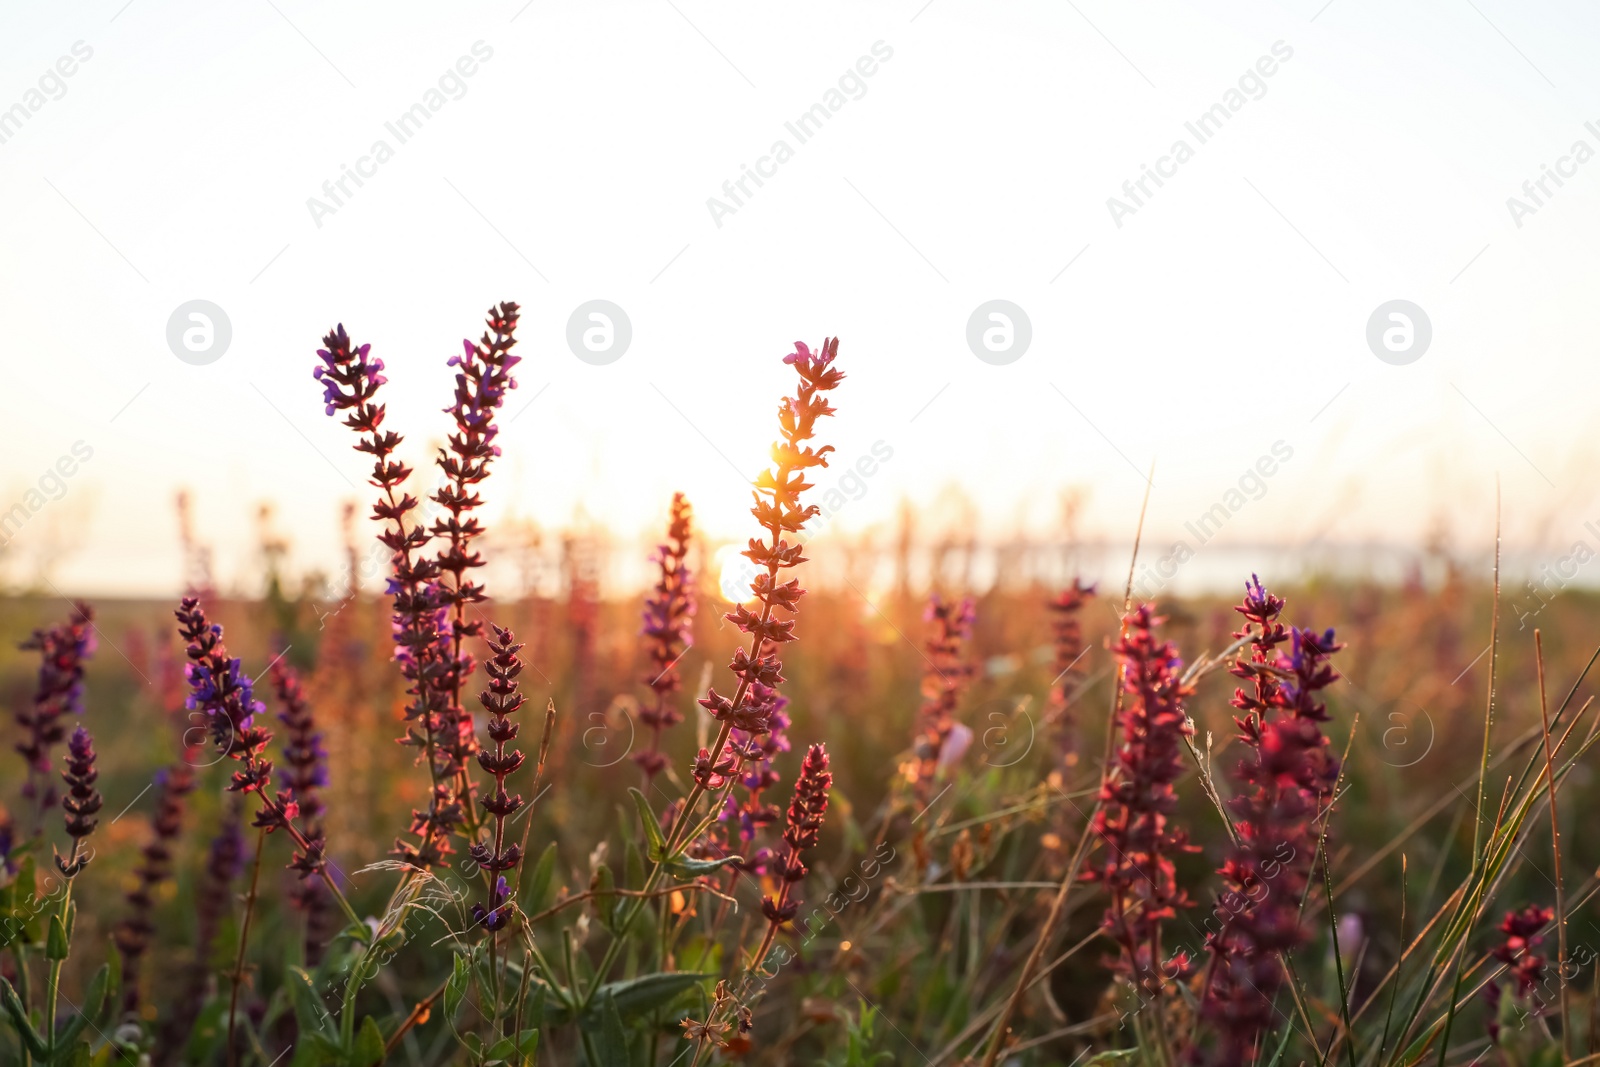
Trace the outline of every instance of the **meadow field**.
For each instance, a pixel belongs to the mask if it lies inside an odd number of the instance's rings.
[[[218,592],[202,537],[188,527],[182,602],[13,595],[0,617],[0,688],[14,717],[0,836],[4,1062],[32,1064],[787,1064],[1344,1063],[1358,1065],[1588,1062],[1600,1040],[1593,770],[1597,597],[1577,590],[1498,590],[1491,530],[1469,560],[1420,550],[1402,581],[1240,573],[1235,596],[1137,598],[1129,564],[1082,574],[1071,541],[1050,547],[1050,568],[1002,552],[980,582],[972,542],[921,539],[913,519],[877,546],[808,533],[810,480],[825,460],[836,345],[797,346],[768,474],[757,480],[743,590],[681,495],[664,501],[648,590],[629,594],[602,583],[604,546],[577,532],[542,543],[545,579],[514,597],[479,584],[485,554],[516,551],[474,516],[493,483],[495,416],[512,370],[516,306],[502,304],[458,365],[452,434],[431,475],[404,466],[381,406],[382,364],[337,329],[320,352],[327,403],[373,460],[373,522],[349,515],[346,555],[300,581],[279,572],[284,546],[263,536],[258,597]],[[376,542],[380,581],[359,581]]]

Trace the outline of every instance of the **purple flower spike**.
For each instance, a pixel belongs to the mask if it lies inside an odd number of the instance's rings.
[[[20,648],[40,653],[36,687],[31,702],[15,713],[23,738],[14,746],[28,764],[28,774],[20,790],[23,797],[35,803],[35,830],[42,829],[44,813],[55,806],[59,797],[52,779],[51,750],[66,738],[65,716],[82,714],[85,663],[95,650],[92,608],[79,602],[68,621],[46,630],[37,630]]]
[[[666,767],[668,758],[660,751],[663,731],[682,722],[683,716],[673,704],[672,697],[682,688],[677,663],[692,641],[690,624],[696,608],[691,573],[686,562],[692,536],[693,512],[682,492],[673,494],[666,543],[659,545],[652,559],[660,568],[657,582],[645,605],[642,630],[650,663],[649,672],[643,680],[650,693],[649,703],[640,710],[641,721],[652,730],[651,747],[633,756],[649,780]]]
[[[239,764],[226,789],[246,797],[254,793],[260,804],[252,825],[270,832],[283,829],[298,847],[292,866],[300,870],[319,870],[323,861],[320,835],[309,837],[295,824],[301,807],[292,789],[282,789],[272,794],[273,764],[264,754],[273,735],[254,722],[265,706],[255,699],[249,677],[241,670],[239,659],[229,657],[221,627],[210,623],[196,598],[184,597],[176,614],[181,636],[187,641],[188,677],[192,691],[189,706],[206,714],[218,748]]]
[[[328,783],[327,754],[296,671],[280,658],[272,664],[269,672],[276,697],[283,708],[278,717],[285,727],[283,749],[286,767],[278,773],[283,795],[293,797],[302,821],[297,830],[306,844],[297,848],[289,867],[299,873],[300,882],[291,893],[291,903],[308,914],[308,958],[319,958],[322,946],[317,933],[328,905],[321,879],[326,878],[325,833],[321,818],[326,809],[320,792]]]
[[[473,790],[468,768],[478,747],[471,715],[464,707],[466,690],[477,663],[465,647],[466,639],[485,637],[484,623],[468,609],[488,599],[484,587],[471,577],[485,562],[472,545],[484,530],[475,513],[483,502],[477,488],[487,479],[491,461],[500,455],[495,418],[507,391],[516,385],[510,371],[520,360],[511,353],[520,316],[519,305],[508,301],[488,311],[485,331],[477,344],[463,340],[463,355],[450,358],[447,364],[457,368],[453,404],[445,410],[456,426],[436,460],[445,481],[432,497],[442,513],[431,527],[432,537],[443,545],[436,554],[437,580],[434,597],[441,610],[440,670],[435,680],[441,720],[437,743],[441,775],[452,780],[460,804],[471,805]]]
[[[129,913],[113,932],[113,938],[122,960],[125,1013],[137,1011],[140,1004],[139,970],[156,931],[154,912],[158,889],[172,879],[174,854],[182,829],[187,796],[195,787],[193,768],[187,762],[180,762],[158,772],[155,782],[155,813],[152,838],[141,851],[141,859],[135,871],[136,884],[126,895]]]
[[[496,626],[489,645],[491,656],[484,667],[490,679],[488,689],[480,694],[480,702],[490,716],[486,729],[495,749],[480,748],[476,754],[480,767],[494,779],[494,792],[479,801],[493,820],[492,842],[475,842],[468,851],[477,865],[499,876],[487,905],[473,905],[476,922],[494,933],[504,926],[508,912],[506,885],[503,872],[514,869],[522,861],[522,846],[506,841],[506,822],[525,804],[521,795],[508,793],[505,780],[525,763],[524,753],[509,746],[518,736],[519,724],[510,718],[521,710],[526,700],[517,681],[524,665],[517,654],[523,647],[509,630]]]
[[[504,875],[497,877],[490,898],[490,904],[487,908],[481,904],[472,904],[471,911],[476,925],[484,928],[492,934],[504,928],[509,920],[510,910],[510,890]]]
[[[81,841],[91,835],[98,822],[93,816],[102,808],[102,798],[95,786],[98,776],[95,766],[97,757],[89,732],[79,724],[69,741],[66,768],[62,775],[69,788],[62,802],[66,832],[72,840],[72,848],[68,856],[55,855],[56,866],[67,879],[73,878],[88,864],[90,856],[80,853]]]
[[[391,553],[391,573],[387,588],[392,599],[395,657],[406,683],[405,734],[400,743],[421,749],[430,774],[429,805],[414,812],[410,832],[418,837],[415,843],[397,839],[393,853],[407,864],[426,869],[443,863],[453,850],[449,838],[463,814],[455,795],[455,782],[438,782],[441,770],[452,758],[446,750],[457,724],[451,709],[451,677],[457,666],[441,656],[439,565],[425,550],[431,537],[427,524],[412,517],[420,502],[403,488],[414,471],[394,457],[404,438],[383,427],[386,408],[375,400],[384,380],[381,360],[370,360],[370,345],[353,347],[342,325],[324,337],[317,377],[325,381],[330,413],[348,411],[344,424],[359,434],[356,450],[373,456],[372,482],[380,491],[371,516],[385,526],[378,539]]]

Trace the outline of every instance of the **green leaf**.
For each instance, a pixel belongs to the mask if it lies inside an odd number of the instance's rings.
[[[27,930],[27,926],[20,910],[13,906],[0,913],[0,949],[9,948],[15,943],[27,944],[30,940]]]
[[[229,1006],[227,997],[219,997],[209,1002],[201,1011],[189,1035],[184,1054],[178,1059],[181,1063],[210,1063],[220,1052],[226,1040],[225,1015]]]
[[[51,915],[49,923],[49,929],[45,951],[45,958],[53,960],[66,960],[70,953],[70,943],[65,926],[59,915]]]
[[[36,863],[33,856],[28,855],[18,865],[17,873],[11,884],[9,907],[0,926],[0,946],[8,946],[17,940],[26,945],[36,944],[39,939],[39,916],[42,910],[36,897],[37,885]]]
[[[531,1030],[536,1031],[544,1024],[545,1014],[545,1003],[549,988],[541,981],[534,981],[531,986],[524,1008],[524,1015],[527,1025]]]
[[[528,999],[524,1014],[529,1020],[527,1025],[537,1027],[563,1025],[572,1021],[571,1002],[575,997],[573,993],[563,987],[555,988],[537,975],[530,975]]]
[[[1110,1050],[1098,1053],[1085,1062],[1083,1067],[1090,1067],[1121,1062],[1129,1059],[1139,1054],[1139,1049],[1124,1049],[1120,1050]]]
[[[706,860],[687,857],[678,857],[667,861],[666,865],[669,872],[684,880],[690,880],[719,870],[732,864],[743,862],[743,856],[733,855],[713,860]]]
[[[553,879],[557,855],[556,845],[552,841],[542,852],[524,888],[522,906],[527,915],[535,915],[550,905],[549,893]]]
[[[122,954],[116,951],[108,952],[109,978],[106,996],[109,1003],[117,1002],[123,987],[123,980],[124,976]]]
[[[444,1007],[446,1021],[452,1032],[456,1034],[458,1040],[463,1040],[455,1025],[456,1013],[468,990],[471,979],[470,965],[464,955],[456,954],[453,959],[453,969],[451,977],[447,981],[444,994]]]
[[[484,1053],[485,1060],[490,1064],[514,1062],[514,1058],[517,1054],[517,1045],[510,1037],[502,1037]]]
[[[91,1047],[87,1042],[79,1041],[57,1053],[55,1058],[51,1061],[54,1067],[91,1067]]]
[[[518,1042],[517,1049],[525,1065],[529,1067],[536,1062],[536,1057],[539,1040],[539,1029],[535,1027],[523,1031]]]
[[[67,1022],[55,1039],[55,1047],[60,1048],[73,1043],[88,1024],[99,1015],[105,1002],[110,981],[110,965],[102,965],[92,979],[84,1000],[78,1012]]]
[[[651,858],[657,862],[666,849],[666,842],[660,828],[659,823],[652,810],[647,799],[641,791],[631,786],[628,791],[636,806],[648,840]]]
[[[49,1047],[35,1029],[16,991],[5,977],[0,977],[0,1001],[18,1033],[32,1055],[37,1058],[45,1058],[49,1052]]]
[[[631,1067],[627,1036],[616,1001],[602,993],[598,996],[596,1007],[600,1018],[594,1045],[599,1062],[592,1067]]]
[[[286,968],[284,984],[301,1034],[308,1035],[319,1032],[326,1032],[329,1025],[328,1015],[322,1004],[309,973],[302,968],[291,966]]]
[[[346,1051],[341,1044],[339,1037],[319,1031],[311,1034],[306,1046],[312,1049],[316,1054],[311,1062],[319,1067],[325,1067],[330,1064],[342,1064],[346,1058]]]
[[[312,1039],[296,1042],[293,1058],[288,1061],[287,1067],[320,1067],[329,1062],[325,1053],[318,1045],[317,1037],[324,1041],[329,1040],[324,1036],[319,1034]]]
[[[37,863],[33,856],[29,855],[18,866],[18,871],[15,881],[17,888],[15,896],[15,904],[18,908],[33,913],[39,910],[33,906],[37,900]]]
[[[473,952],[473,969],[478,1005],[487,1006],[494,1001],[496,980],[495,973],[491,967],[486,952]]]
[[[347,937],[356,943],[364,945],[370,942],[373,932],[371,928],[363,923],[351,923],[344,927],[336,936],[343,938]]]
[[[382,1062],[385,1056],[385,1042],[373,1016],[367,1016],[362,1021],[356,1037],[351,1059],[352,1067],[375,1067]]]
[[[638,1019],[669,1003],[684,991],[707,979],[717,977],[711,973],[679,972],[660,972],[608,983],[600,988],[596,996],[596,1002],[602,997],[614,1004],[624,1019]]]

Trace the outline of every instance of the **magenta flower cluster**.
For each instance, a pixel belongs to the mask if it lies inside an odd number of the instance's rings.
[[[1248,652],[1231,670],[1247,684],[1237,689],[1232,702],[1243,714],[1236,719],[1245,753],[1236,772],[1238,794],[1231,803],[1237,838],[1220,872],[1226,888],[1216,910],[1221,925],[1207,938],[1211,957],[1202,991],[1201,1014],[1215,1036],[1214,1047],[1195,1049],[1195,1062],[1224,1064],[1252,1054],[1264,1034],[1277,1024],[1273,1000],[1283,981],[1283,958],[1309,939],[1300,916],[1318,845],[1320,819],[1339,777],[1339,763],[1323,730],[1328,717],[1321,693],[1339,677],[1328,661],[1341,647],[1332,633],[1288,628],[1277,621],[1285,604],[1253,578],[1237,611],[1247,620],[1236,636],[1249,639]]]
[[[1120,741],[1102,784],[1094,829],[1106,847],[1097,865],[1088,871],[1085,879],[1102,884],[1110,900],[1101,925],[1122,950],[1114,965],[1142,997],[1161,998],[1164,985],[1189,973],[1189,961],[1183,952],[1163,956],[1162,924],[1192,903],[1176,879],[1173,857],[1191,850],[1186,832],[1171,820],[1178,804],[1174,783],[1185,773],[1184,741],[1193,733],[1183,705],[1191,691],[1182,680],[1183,665],[1173,644],[1158,637],[1159,619],[1149,605],[1141,605],[1123,618],[1120,638],[1112,651],[1119,657],[1126,702],[1116,724]]]
[[[1506,912],[1497,930],[1502,937],[1490,955],[1504,966],[1505,974],[1509,976],[1514,997],[1525,1000],[1544,980],[1549,960],[1537,950],[1544,940],[1539,934],[1555,919],[1553,909],[1538,905],[1528,905],[1521,909]],[[1491,1041],[1498,1043],[1501,1029],[1500,1008],[1504,993],[1504,982],[1492,981],[1484,985],[1483,994],[1489,1008],[1487,1028]]]
[[[975,604],[968,598],[952,602],[933,593],[923,616],[930,626],[924,657],[927,664],[922,683],[923,702],[919,714],[919,731],[914,745],[916,784],[919,796],[925,803],[932,782],[948,756],[947,745],[956,724],[956,714],[962,694],[973,673],[973,666],[964,659],[964,646],[969,641],[976,618]]]

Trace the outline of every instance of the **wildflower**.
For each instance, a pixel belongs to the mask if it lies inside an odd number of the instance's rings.
[[[700,748],[692,765],[691,776],[702,789],[712,791],[721,790],[736,772],[735,757],[732,752],[723,752],[715,757],[707,748]]]
[[[329,905],[321,879],[328,877],[324,860],[326,838],[322,820],[325,810],[322,791],[328,784],[328,757],[297,672],[280,657],[268,670],[281,710],[277,716],[284,726],[283,755],[286,766],[278,772],[284,791],[294,798],[300,816],[299,831],[309,844],[305,850],[297,852],[290,866],[300,876],[288,894],[292,905],[307,914],[306,944],[307,960],[313,964],[320,959],[322,946],[329,931]]]
[[[464,355],[451,357],[449,365],[457,368],[453,404],[445,411],[452,416],[456,427],[436,459],[445,479],[432,498],[444,513],[431,526],[434,539],[443,543],[436,555],[439,578],[435,591],[438,604],[448,609],[449,617],[441,632],[448,635],[448,648],[440,648],[443,668],[437,681],[443,695],[441,751],[462,803],[470,802],[472,792],[466,766],[477,746],[471,715],[464,709],[462,693],[477,664],[462,646],[466,638],[483,636],[483,621],[467,618],[468,607],[486,600],[484,588],[470,577],[470,572],[484,566],[483,556],[470,546],[484,530],[473,513],[483,502],[475,487],[487,478],[490,461],[500,454],[494,417],[508,390],[517,387],[511,371],[522,359],[511,354],[519,317],[519,305],[507,301],[488,311],[487,328],[478,344],[463,340]]]
[[[425,869],[440,864],[452,850],[448,838],[464,812],[450,785],[442,790],[439,742],[454,725],[447,683],[456,666],[440,659],[441,648],[448,647],[450,637],[442,632],[446,611],[442,609],[438,562],[422,553],[431,538],[426,525],[408,519],[419,502],[402,488],[413,470],[394,457],[403,437],[382,427],[386,408],[375,399],[385,381],[383,361],[370,357],[370,345],[354,346],[342,324],[324,338],[314,376],[323,383],[327,414],[346,413],[343,424],[360,434],[356,449],[374,456],[372,482],[380,491],[372,516],[386,525],[378,539],[392,553],[388,593],[393,599],[392,621],[395,656],[407,685],[406,730],[402,743],[420,748],[430,771],[430,807],[413,813],[411,832],[419,838],[415,845],[397,840],[394,852],[405,862]]]
[[[733,1026],[719,1019],[723,1014],[732,1010],[736,999],[725,981],[719,981],[715,988],[711,1007],[704,1022],[687,1016],[679,1023],[684,1032],[684,1039],[697,1047],[697,1058],[708,1044],[726,1047],[726,1035]]]
[[[1101,784],[1100,805],[1093,827],[1108,847],[1101,865],[1089,872],[1088,880],[1103,882],[1111,901],[1102,925],[1123,950],[1116,965],[1141,997],[1158,998],[1166,981],[1182,977],[1190,965],[1184,952],[1164,961],[1161,943],[1162,922],[1191,904],[1185,892],[1177,885],[1172,856],[1191,850],[1185,831],[1172,825],[1170,818],[1178,803],[1174,783],[1183,773],[1182,748],[1192,732],[1183,705],[1191,691],[1181,680],[1182,664],[1173,645],[1156,637],[1160,622],[1149,605],[1142,605],[1123,618],[1121,638],[1113,650],[1122,662],[1122,681],[1129,698],[1117,721],[1122,741]]]
[[[408,831],[419,840],[416,846],[397,839],[391,853],[399,858],[402,863],[423,869],[443,863],[445,857],[455,851],[449,842],[449,832],[462,823],[465,813],[451,783],[441,781],[432,786],[426,808],[414,809]]]
[[[681,722],[684,716],[673,706],[672,697],[682,688],[676,664],[692,641],[689,623],[695,611],[691,574],[686,562],[692,530],[692,509],[682,493],[674,493],[666,543],[659,545],[652,558],[659,570],[657,582],[644,607],[643,626],[651,673],[643,680],[650,692],[650,703],[640,710],[640,720],[652,730],[650,749],[637,752],[633,758],[649,780],[666,767],[667,760],[660,747],[663,731]]]
[[[278,717],[285,727],[283,753],[287,765],[278,776],[286,794],[293,797],[301,821],[299,829],[311,846],[307,855],[297,855],[291,866],[304,879],[322,872],[322,859],[325,836],[321,823],[325,808],[320,791],[327,786],[327,756],[297,672],[280,659],[273,663],[269,671],[275,694],[283,708]],[[306,899],[299,899],[300,906],[308,906]]]
[[[501,875],[496,877],[494,884],[486,904],[474,903],[471,908],[475,926],[481,926],[492,934],[502,929],[509,920],[510,906],[510,892],[506,878]]]
[[[783,838],[787,851],[774,872],[779,880],[778,891],[763,898],[762,912],[769,922],[766,936],[750,967],[751,972],[758,970],[779,929],[794,918],[799,908],[799,901],[794,898],[795,889],[808,872],[801,855],[818,844],[827,808],[832,779],[825,745],[815,744],[810,747],[804,760],[788,812]]]
[[[1235,720],[1247,745],[1259,748],[1262,719],[1271,705],[1278,688],[1278,681],[1275,671],[1277,656],[1276,646],[1289,639],[1288,629],[1277,621],[1286,601],[1267,592],[1256,575],[1252,575],[1243,602],[1233,609],[1247,619],[1244,628],[1231,634],[1235,638],[1249,638],[1250,659],[1239,658],[1230,668],[1230,673],[1249,682],[1252,689],[1236,689],[1232,704],[1245,713],[1243,718]]]
[[[732,1025],[716,1020],[713,1016],[702,1022],[686,1016],[680,1023],[686,1040],[698,1046],[703,1046],[708,1043],[720,1044],[724,1036]]]
[[[271,830],[285,826],[299,811],[291,793],[280,791],[275,798],[266,793],[271,784],[273,764],[263,754],[273,735],[256,724],[255,717],[264,711],[264,705],[254,697],[252,680],[242,671],[240,660],[228,656],[221,625],[211,624],[195,598],[184,597],[177,613],[180,636],[187,642],[187,679],[191,690],[187,706],[204,714],[216,748],[243,766],[233,774],[227,790],[244,794],[257,793],[262,806],[253,825]]]
[[[98,776],[95,766],[97,756],[89,732],[79,724],[69,741],[66,768],[62,775],[69,788],[62,801],[66,834],[73,840],[71,850],[67,858],[55,853],[55,864],[65,878],[72,879],[89,863],[90,855],[80,853],[82,841],[93,833],[98,821],[93,816],[102,808],[102,798],[95,786]]]
[[[782,813],[780,808],[763,800],[764,793],[782,781],[772,762],[778,754],[791,750],[787,732],[791,722],[785,710],[789,700],[780,694],[775,697],[768,719],[768,732],[758,735],[736,729],[731,732],[729,744],[743,765],[737,780],[746,792],[742,803],[730,795],[721,817],[733,820],[746,859],[733,865],[741,872],[758,875],[766,873],[771,850],[760,848],[751,853],[749,849],[763,829],[777,821]]]
[[[1538,905],[1530,905],[1518,911],[1507,911],[1498,929],[1505,936],[1492,952],[1493,957],[1506,965],[1505,972],[1512,980],[1514,995],[1518,1000],[1524,999],[1543,982],[1548,961],[1535,949],[1543,942],[1540,932],[1554,920],[1554,911]],[[1500,1006],[1504,990],[1501,982],[1489,982],[1484,986],[1483,993],[1489,1007],[1487,1027],[1491,1041],[1498,1043],[1501,1029]],[[1535,997],[1534,1006],[1536,1013],[1540,1007]]]
[[[1077,728],[1072,709],[1082,684],[1082,673],[1077,668],[1085,652],[1079,614],[1084,604],[1097,593],[1094,584],[1085,585],[1075,577],[1072,584],[1049,603],[1054,652],[1053,669],[1056,673],[1051,687],[1049,716],[1059,738],[1058,751],[1062,766],[1069,768],[1075,767],[1079,760]]]
[[[264,753],[273,735],[255,723],[255,717],[264,711],[264,705],[254,697],[251,679],[242,672],[239,659],[229,657],[220,625],[211,624],[195,598],[185,597],[176,613],[185,642],[190,689],[189,707],[206,715],[216,747],[243,766],[232,774],[227,791],[257,797],[260,804],[252,825],[269,833],[282,828],[295,842],[296,850],[289,866],[305,875],[320,872],[325,864],[324,845],[319,831],[310,837],[295,824],[301,808],[292,788],[281,789],[269,796],[274,766]]]
[[[1251,638],[1248,660],[1241,658],[1231,671],[1249,684],[1236,690],[1232,704],[1245,713],[1237,721],[1245,751],[1236,775],[1240,789],[1230,805],[1235,816],[1237,838],[1220,873],[1226,886],[1214,913],[1220,924],[1207,938],[1211,957],[1202,993],[1201,1014],[1216,1034],[1216,1048],[1207,1051],[1197,1046],[1193,1058],[1200,1063],[1232,1064],[1253,1054],[1260,1037],[1275,1024],[1274,998],[1282,982],[1281,957],[1306,942],[1300,916],[1317,846],[1317,821],[1337,782],[1340,766],[1322,729],[1329,716],[1319,694],[1339,677],[1327,661],[1340,648],[1331,629],[1323,633],[1284,627],[1277,620],[1285,604],[1253,579],[1238,610],[1248,622],[1236,636]],[[1287,640],[1292,648],[1288,655],[1276,648]]]
[[[1494,951],[1493,955],[1508,966],[1508,970],[1514,979],[1519,994],[1524,994],[1539,984],[1547,961],[1539,954],[1533,951],[1543,940],[1538,934],[1555,918],[1552,909],[1531,904],[1520,911],[1507,912],[1499,928],[1506,938]]]
[[[713,748],[699,751],[692,773],[699,791],[722,789],[737,771],[741,753],[728,757],[728,740],[734,729],[756,737],[770,731],[773,714],[780,709],[774,686],[782,681],[779,646],[794,639],[794,620],[776,618],[777,610],[793,616],[804,591],[795,579],[780,583],[779,574],[805,561],[801,544],[790,542],[786,535],[797,535],[808,521],[821,512],[817,504],[801,505],[801,493],[812,486],[805,476],[809,468],[826,465],[831,446],[815,448],[805,443],[814,436],[816,419],[834,414],[824,394],[838,386],[845,376],[831,365],[837,354],[838,339],[827,339],[815,354],[801,341],[783,362],[794,367],[801,380],[795,396],[779,403],[780,440],[771,447],[774,466],[760,475],[754,485],[752,514],[768,533],[768,541],[751,538],[743,554],[759,569],[751,591],[761,610],[756,613],[743,603],[724,617],[752,640],[749,650],[738,650],[729,666],[739,681],[732,697],[720,696],[713,688],[699,702],[722,726]]]
[[[136,881],[125,897],[129,913],[114,930],[113,938],[122,960],[125,1012],[136,1011],[140,1002],[139,968],[155,930],[153,914],[157,890],[173,875],[173,850],[181,832],[186,798],[195,786],[193,770],[187,763],[180,762],[158,772],[155,779],[155,813],[152,836],[141,851],[141,859],[134,873]]]
[[[477,752],[478,763],[495,781],[493,793],[480,801],[494,821],[493,845],[476,841],[470,848],[471,857],[484,869],[498,876],[516,866],[523,856],[520,844],[505,842],[505,821],[523,806],[523,797],[506,791],[505,780],[524,763],[524,753],[506,746],[517,737],[519,725],[508,717],[520,711],[525,701],[517,680],[523,665],[517,654],[523,646],[515,642],[515,635],[509,630],[496,626],[489,646],[492,654],[484,666],[490,679],[488,689],[480,695],[480,701],[490,717],[485,731],[494,743],[493,753],[481,747]],[[498,877],[486,905],[473,905],[475,923],[493,932],[504,927],[509,914],[508,893],[504,877]]]
[[[31,703],[15,715],[24,737],[15,747],[28,764],[28,775],[20,790],[23,797],[34,803],[38,818],[36,829],[42,828],[43,813],[56,805],[58,796],[51,778],[51,750],[66,738],[65,716],[81,714],[85,663],[94,650],[93,611],[87,604],[77,603],[67,622],[44,630],[37,630],[19,647],[41,654],[36,686]]]
[[[929,787],[941,765],[940,761],[955,724],[954,715],[966,684],[974,670],[963,658],[963,646],[970,637],[975,618],[974,604],[969,598],[954,602],[942,600],[936,592],[932,597],[923,617],[932,624],[932,632],[927,642],[925,658],[928,664],[922,683],[923,704],[919,713],[920,725],[914,751],[917,758],[916,777],[918,796],[926,802]]]

